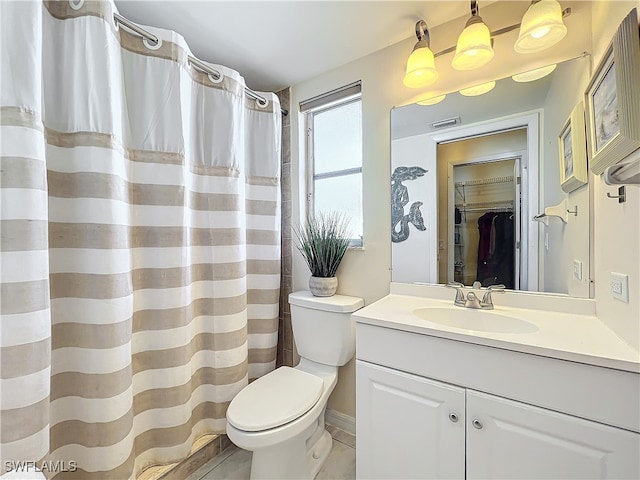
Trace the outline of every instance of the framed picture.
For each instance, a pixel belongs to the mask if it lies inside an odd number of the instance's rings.
[[[588,182],[587,171],[587,159],[583,102],[580,102],[573,110],[560,132],[558,140],[559,150],[560,180],[563,191],[570,192],[584,185]]]
[[[591,171],[596,174],[602,174],[606,168],[619,162],[640,147],[640,71],[640,38],[637,13],[635,7],[622,22],[596,70],[585,92],[585,105],[587,121],[587,129],[588,151]]]

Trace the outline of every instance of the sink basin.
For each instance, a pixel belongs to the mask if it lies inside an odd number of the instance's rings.
[[[453,306],[449,308],[422,308],[414,310],[414,314],[420,318],[430,322],[440,324],[449,327],[460,329],[476,331],[500,333],[530,333],[538,330],[537,326],[529,322],[513,317],[488,310],[472,309]]]

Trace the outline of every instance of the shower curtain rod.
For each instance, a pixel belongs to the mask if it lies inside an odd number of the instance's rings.
[[[114,21],[120,24],[144,38],[156,44],[159,42],[158,37],[140,27],[136,24],[117,13],[113,13]],[[212,75],[217,81],[222,77],[221,73],[215,70],[196,58],[188,54],[188,62],[197,69],[203,72]],[[267,99],[259,95],[249,88],[245,87],[245,94],[254,99],[260,104],[265,105],[268,103]],[[288,111],[281,108],[281,113],[286,116],[288,115]]]

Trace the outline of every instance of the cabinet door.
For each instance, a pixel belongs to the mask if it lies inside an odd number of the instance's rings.
[[[639,455],[640,451],[640,435],[635,433],[536,407],[473,391],[467,389],[467,479],[502,478],[517,479],[640,479]]]
[[[357,360],[356,401],[357,412],[356,449],[357,479],[425,479],[464,478],[464,426],[465,422],[464,389],[363,362]]]

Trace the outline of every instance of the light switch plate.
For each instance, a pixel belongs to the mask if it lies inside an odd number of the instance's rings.
[[[582,281],[582,262],[578,260],[574,260],[573,263],[573,271],[574,277],[578,280]]]
[[[626,303],[630,302],[629,301],[629,296],[628,275],[612,272],[610,278],[610,285],[611,291],[613,298],[617,299]]]

